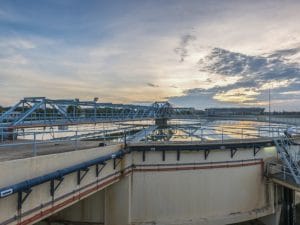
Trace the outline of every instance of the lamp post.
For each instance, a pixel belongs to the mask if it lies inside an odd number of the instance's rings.
[[[269,87],[269,135],[270,133],[271,128],[270,130],[271,127],[271,90]]]

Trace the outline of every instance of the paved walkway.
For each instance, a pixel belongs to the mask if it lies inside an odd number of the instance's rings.
[[[67,142],[55,143],[37,144],[36,147],[36,155],[44,155],[70,151],[81,150],[87,149],[94,148],[99,146],[100,141],[78,141],[77,144],[77,148],[75,142]],[[32,157],[34,154],[34,148],[32,143],[28,142],[28,144],[22,144],[15,146],[10,146],[0,147],[0,162],[3,161],[12,160],[16,159]],[[22,141],[13,142],[16,143],[24,143],[23,139]]]

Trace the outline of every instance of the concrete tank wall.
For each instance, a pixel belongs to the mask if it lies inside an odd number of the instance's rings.
[[[65,176],[63,181],[55,193],[53,199],[50,194],[50,181],[37,186],[33,187],[31,193],[23,204],[21,210],[17,210],[17,193],[0,200],[0,224],[15,224],[20,223],[27,224],[31,224],[67,207],[88,196],[98,190],[104,189],[106,186],[118,181],[118,174],[114,175],[120,169],[120,165],[114,170],[112,161],[109,161],[102,171],[100,177],[95,177],[95,166],[91,167],[90,170],[79,185],[77,183],[77,173],[73,173]],[[57,170],[69,166],[115,152],[120,149],[121,145],[103,147],[85,150],[40,156],[36,157],[2,162],[0,164],[0,186],[2,187],[29,179],[34,177],[43,175]],[[104,180],[102,179],[108,177]]]
[[[129,224],[130,208],[130,204],[129,200],[131,195],[129,192],[132,191],[130,183],[131,181],[131,175],[129,175],[120,180],[120,182],[115,183],[108,187],[92,195],[87,198],[82,200],[71,206],[51,216],[44,221],[37,223],[40,225],[49,224],[53,224],[69,222],[85,223],[102,224],[110,224],[127,225]]]
[[[207,224],[220,225],[249,220],[273,214],[275,212],[273,194],[273,185],[268,183],[263,176],[264,168],[264,160],[276,156],[275,148],[265,148],[254,154],[253,148],[238,150],[233,156],[229,150],[211,150],[206,159],[203,151],[181,151],[179,159],[176,151],[166,151],[164,160],[160,151],[146,152],[143,158],[143,152],[132,152],[128,154],[118,163],[118,167],[121,171],[115,182],[103,187],[94,195],[82,195],[85,191],[80,189],[93,182],[98,182],[94,172],[89,172],[79,187],[76,183],[76,174],[68,174],[55,196],[61,198],[67,193],[71,193],[70,198],[77,200],[60,208],[62,211],[52,217],[69,221],[101,223],[108,225],[131,225],[154,224],[158,225]],[[49,184],[43,184],[33,189],[33,193],[24,204],[23,213],[36,206],[41,207],[40,213],[46,212],[40,204],[51,200],[49,193]],[[54,165],[45,165],[53,159],[53,163],[57,166],[63,165],[69,155],[62,155],[62,157],[39,158],[32,166],[25,160],[23,168],[31,170],[41,168],[36,174],[40,174]],[[88,158],[114,151],[114,148],[104,148],[103,152],[96,149],[89,151],[79,151],[71,161],[83,161]],[[15,195],[0,201],[0,216],[11,216],[11,208],[6,212],[5,200],[8,207],[17,207],[10,202],[16,202]],[[105,167],[101,177],[103,178],[114,171],[111,162]],[[20,164],[11,162],[11,168]],[[77,201],[76,205],[69,206]],[[15,180],[20,179],[17,175]],[[58,163],[54,161],[60,159]]]
[[[259,163],[255,164],[256,160],[274,156],[274,150],[270,149],[264,149],[255,156],[253,154],[253,149],[237,151],[232,159],[228,151],[216,150],[211,152],[206,160],[201,152],[182,152],[178,162],[176,152],[166,153],[166,161],[162,161],[162,157],[160,152],[149,152],[146,156],[146,160],[141,167],[141,153],[133,153],[133,159],[136,165],[136,171],[132,173],[131,196],[131,224],[200,224],[223,224],[243,221],[257,218],[271,213],[274,211],[272,199],[272,186],[268,186],[263,176],[263,164]],[[243,160],[253,160],[240,163],[236,163]],[[172,166],[162,166],[168,164]]]
[[[161,152],[147,152],[144,161],[141,153],[135,152],[127,155],[125,161],[133,160],[134,166],[129,174],[121,179],[121,181],[110,186],[105,189],[105,225],[119,225],[162,224],[166,225],[199,224],[209,224],[218,225],[245,221],[275,214],[272,184],[268,184],[263,176],[263,160],[276,154],[273,148],[265,148],[254,156],[253,149],[239,150],[232,159],[228,151],[216,150],[211,152],[206,160],[201,152],[182,152],[178,162],[176,152],[167,152],[163,162]]]
[[[104,224],[104,220],[105,196],[105,190],[102,190],[92,195],[65,209],[60,212],[59,212],[50,218],[49,221],[58,221],[56,222],[63,221],[72,221],[76,222],[78,221],[86,223]]]
[[[130,183],[131,181],[130,176],[128,176],[123,178],[120,182],[116,183],[105,189],[105,224],[116,225],[126,225],[130,224],[130,206],[131,208],[130,196],[132,191]]]
[[[215,220],[220,219],[221,224],[225,224],[224,221],[228,222],[232,222],[256,218],[261,210],[262,214],[270,211],[268,204],[266,195],[266,186],[264,181],[261,177],[261,165],[255,166],[247,166],[239,169],[235,168],[216,169],[172,172],[167,172],[151,173],[147,172],[139,173],[134,173],[132,179],[132,213],[131,218],[133,224],[140,224],[153,221],[157,224],[198,224],[207,221],[215,221],[211,224],[217,224]]]

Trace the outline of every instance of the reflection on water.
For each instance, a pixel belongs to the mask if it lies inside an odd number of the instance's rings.
[[[154,123],[153,121],[129,121],[131,122],[113,123],[107,123],[89,124],[73,125],[60,127],[54,126],[56,127],[32,128],[18,129],[18,138],[21,139],[30,139],[30,140],[34,139],[34,134],[37,141],[38,140],[43,140],[56,139],[66,137],[73,137],[78,136],[79,138],[84,137],[88,138],[91,137],[96,137],[98,138],[110,135],[116,134],[118,140],[119,136],[123,137],[125,133],[133,130],[137,131],[142,129]]]
[[[193,141],[216,140],[241,139],[245,139],[263,137],[275,137],[281,135],[288,126],[284,124],[280,124],[251,121],[241,121],[221,120],[217,121],[185,120],[174,120],[169,122],[169,126],[165,128],[161,128],[152,134],[148,139],[152,140],[161,141]]]
[[[248,121],[218,120],[219,121],[201,120],[170,120],[167,127],[158,128],[151,134],[143,139],[143,141],[192,141],[215,140],[240,139],[263,137],[273,137],[281,135],[288,125],[282,124],[277,124],[273,123],[269,124],[264,122]],[[34,132],[37,140],[46,140],[67,137],[74,137],[90,139],[104,139],[109,136],[111,140],[122,141],[125,135],[131,135],[149,126],[154,124],[155,121],[147,120],[145,121],[134,121],[114,123],[89,124],[83,125],[76,125],[60,127],[31,128],[21,129],[17,130],[18,134],[18,138],[25,139],[34,139]]]

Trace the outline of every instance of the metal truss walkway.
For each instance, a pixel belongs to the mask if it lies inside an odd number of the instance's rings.
[[[300,191],[300,167],[299,163],[300,155],[300,151],[299,144],[295,142],[293,137],[288,137],[287,135],[283,135],[274,139],[274,143],[279,157],[280,157],[280,161],[271,161],[267,163],[266,172],[266,176],[272,179],[274,182],[291,189],[294,190]]]
[[[274,141],[276,145],[277,152],[278,152],[280,157],[284,164],[288,169],[294,180],[299,186],[300,184],[300,168],[299,163],[297,157],[293,157],[291,150],[291,148],[293,144],[290,139],[290,138],[286,136],[283,136],[279,139],[275,139]]]
[[[156,102],[149,106],[125,104],[99,103],[97,98],[92,101],[81,101],[78,99],[69,100],[63,99],[54,100],[43,97],[29,97],[21,100],[0,116],[0,128],[18,128],[37,127],[58,126],[62,126],[82,124],[89,124],[106,122],[129,121],[145,120],[161,118],[188,118],[193,116],[193,108],[173,108],[169,102]]]

